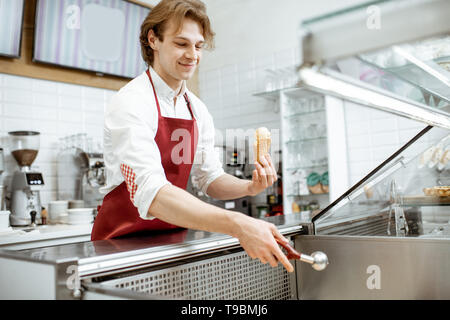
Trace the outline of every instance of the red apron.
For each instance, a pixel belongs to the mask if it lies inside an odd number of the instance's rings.
[[[198,129],[187,94],[184,95],[192,120],[163,117],[161,115],[160,106],[149,70],[146,71],[152,86],[158,111],[158,129],[155,137],[155,141],[160,151],[162,165],[164,169],[167,180],[179,188],[186,189],[197,146],[198,138]],[[147,230],[165,230],[179,228],[179,227],[165,222],[158,219],[146,220],[141,218],[137,209],[131,201],[129,188],[134,192],[136,190],[128,186],[125,181],[118,186],[106,195],[96,217],[91,236],[91,241],[109,239],[129,234]],[[175,151],[178,156],[174,163],[171,156]],[[179,159],[186,160],[186,156],[191,161],[183,161]],[[183,141],[178,140],[181,136],[184,137]],[[191,154],[182,154],[187,151]],[[180,149],[180,145],[186,147]]]

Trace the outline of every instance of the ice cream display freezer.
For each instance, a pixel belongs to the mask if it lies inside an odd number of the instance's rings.
[[[295,213],[269,218],[292,243],[296,250],[307,255],[305,261],[315,263],[312,253],[320,251],[327,255],[329,264],[323,271],[317,271],[308,264],[295,260],[295,272],[288,273],[280,266],[273,268],[248,257],[234,237],[191,230],[181,230],[156,234],[144,234],[131,238],[89,242],[18,251],[0,251],[0,298],[88,299],[114,298],[135,299],[303,299],[450,299],[450,79],[448,66],[450,62],[450,21],[447,16],[450,11],[450,2],[445,0],[399,0],[395,1],[373,1],[367,5],[347,9],[303,22],[301,26],[302,65],[299,69],[299,85],[285,94],[316,93],[350,102],[362,108],[373,108],[424,123],[423,130],[309,220],[302,220],[304,216]],[[349,60],[359,62],[377,78],[369,83],[358,71],[345,69]],[[290,151],[283,145],[283,164]],[[284,197],[284,208],[291,207],[290,198]],[[282,142],[289,141],[289,137],[282,131]],[[330,169],[330,182],[335,177]],[[377,22],[377,12],[381,14],[381,20]],[[290,194],[289,183],[284,192]],[[409,25],[403,21],[415,21]]]
[[[280,264],[276,269],[252,259],[241,249],[237,239],[224,235],[183,229],[170,232],[150,233],[124,239],[105,240],[17,251],[1,251],[0,256],[0,299],[112,299],[116,298],[135,299],[292,299],[297,298],[297,291],[295,273],[289,274]],[[299,216],[293,215],[287,217],[274,217],[272,222],[276,224],[282,234],[290,238],[308,231],[300,224]]]

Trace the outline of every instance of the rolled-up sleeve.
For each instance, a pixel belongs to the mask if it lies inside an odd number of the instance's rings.
[[[140,217],[144,219],[154,219],[154,217],[147,216],[149,208],[159,190],[165,185],[170,183],[167,179],[162,165],[160,152],[154,138],[156,133],[151,124],[152,119],[149,117],[157,117],[157,114],[149,113],[150,106],[142,104],[142,99],[136,99],[134,93],[126,93],[128,94],[116,95],[111,102],[111,107],[105,115],[105,129],[109,133],[112,153],[115,165],[120,165],[120,169],[130,194],[130,199],[139,212]]]
[[[206,111],[203,115],[202,126],[200,130],[198,146],[196,152],[192,172],[199,188],[203,193],[207,195],[207,189],[212,182],[224,174],[223,166],[219,158],[219,154],[214,150],[215,138],[215,130],[213,120],[210,114]]]

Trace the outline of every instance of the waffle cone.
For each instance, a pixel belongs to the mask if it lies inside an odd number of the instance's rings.
[[[262,127],[262,128],[257,129],[255,134],[254,153],[256,155],[256,159],[261,165],[261,158],[262,158],[267,154],[269,154],[270,150],[271,142],[271,138],[270,133],[267,128]]]

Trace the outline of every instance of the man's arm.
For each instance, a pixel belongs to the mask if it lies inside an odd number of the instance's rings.
[[[198,199],[182,189],[172,185],[165,185],[159,190],[148,211],[148,214],[161,220],[181,227],[212,232],[223,233],[238,238],[242,247],[252,259],[259,258],[263,264],[269,262],[272,267],[276,267],[279,260],[290,273],[294,270],[292,266],[276,242],[276,238],[286,243],[287,240],[278,230],[274,225],[263,220],[255,219],[240,213],[226,210],[206,203]]]
[[[207,193],[210,197],[220,200],[231,200],[240,198],[251,195],[249,189],[250,185],[253,181],[240,179],[228,174],[224,174],[216,179],[208,186]]]
[[[255,162],[255,170],[253,171],[252,180],[246,180],[240,179],[228,174],[223,174],[208,185],[207,194],[213,198],[221,200],[229,200],[241,198],[247,196],[255,196],[274,183],[277,179],[277,174],[272,161],[270,155],[266,155],[266,159],[261,159],[262,166],[257,162]]]

